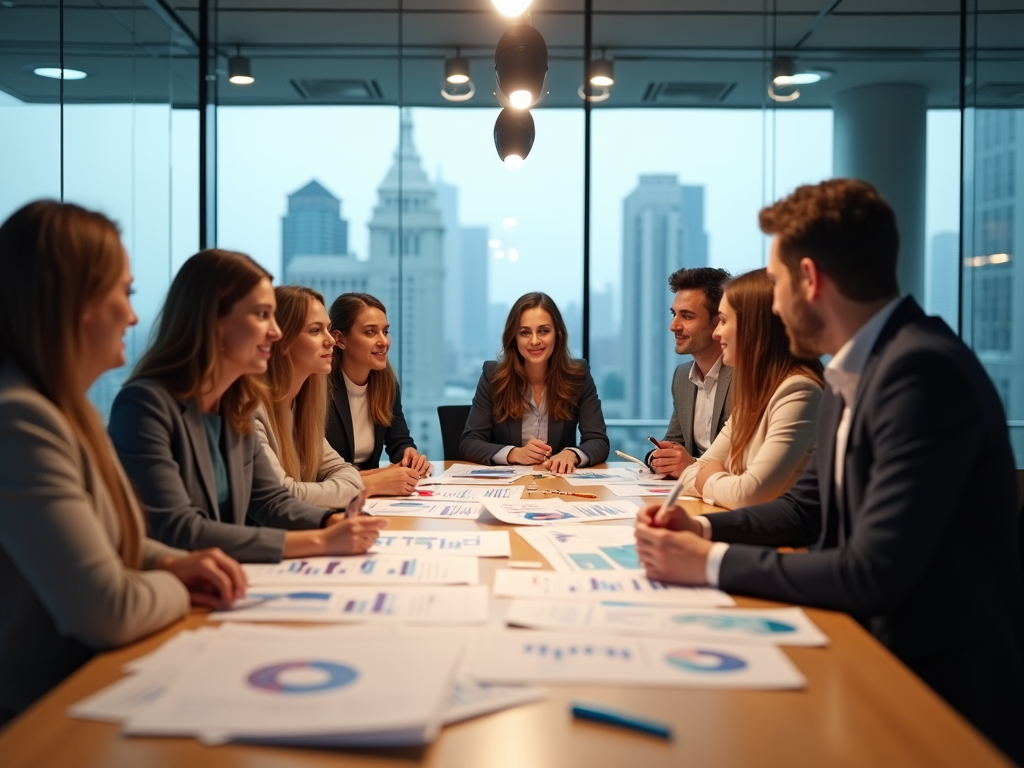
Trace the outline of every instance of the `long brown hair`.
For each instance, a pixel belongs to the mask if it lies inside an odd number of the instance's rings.
[[[754,435],[772,396],[785,379],[794,375],[803,375],[823,385],[821,361],[798,359],[791,354],[785,328],[780,318],[772,313],[773,287],[763,268],[738,276],[726,285],[724,295],[736,316],[736,345],[731,388],[732,406],[731,417],[731,448],[729,458],[730,472],[741,471],[743,454]]]
[[[528,408],[524,395],[529,387],[524,360],[518,349],[516,337],[523,312],[536,308],[546,311],[551,316],[555,332],[555,344],[547,364],[546,379],[546,396],[548,412],[553,420],[562,421],[570,419],[585,376],[585,367],[571,359],[568,349],[568,332],[563,319],[554,301],[546,293],[532,292],[521,296],[511,308],[502,335],[502,351],[491,379],[494,415],[497,422],[521,420]]]
[[[131,492],[118,469],[117,460],[96,409],[87,400],[82,371],[82,342],[80,320],[87,305],[113,291],[123,273],[124,250],[116,226],[104,216],[70,204],[40,200],[20,208],[0,228],[0,357],[0,361],[13,363],[25,373],[39,392],[61,411],[84,446],[114,506],[120,526],[118,553],[128,568],[140,568],[143,531],[132,503]]]
[[[324,303],[322,295],[308,288],[300,286],[280,286],[275,289],[277,304],[275,316],[282,334],[281,339],[275,343],[265,376],[267,385],[264,403],[279,449],[278,457],[287,475],[305,482],[316,482],[323,455],[327,410],[328,378],[327,374],[312,374],[305,380],[295,398],[293,411],[289,419],[288,393],[291,385],[293,367],[288,354],[290,348],[306,327],[312,302]],[[293,426],[290,431],[283,428],[290,420]]]
[[[393,419],[393,408],[398,386],[397,377],[388,359],[385,369],[369,371],[367,396],[369,413],[374,423],[383,426],[390,426]],[[329,313],[333,331],[338,331],[347,336],[351,331],[360,313],[367,308],[376,308],[386,315],[386,309],[378,299],[367,293],[351,292],[342,294],[335,299],[330,308]],[[335,346],[333,358],[332,382],[335,387],[344,388],[341,365],[345,350]]]
[[[176,397],[183,400],[195,398],[210,391],[222,365],[218,321],[229,314],[234,304],[255,288],[264,279],[272,280],[272,276],[246,254],[218,249],[208,249],[195,254],[184,263],[173,280],[160,315],[155,336],[149,348],[139,360],[129,380],[152,379],[162,384]],[[231,428],[242,435],[253,432],[252,415],[261,401],[263,384],[259,375],[242,375],[228,389],[221,399],[221,411]]]

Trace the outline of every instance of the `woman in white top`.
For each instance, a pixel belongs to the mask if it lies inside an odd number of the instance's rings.
[[[763,268],[742,275],[727,284],[721,304],[719,325],[713,335],[721,344],[724,364],[733,367],[731,417],[705,454],[683,472],[684,494],[700,496],[707,502],[730,509],[774,500],[792,486],[806,467],[814,448],[817,415],[823,387],[822,366],[819,360],[803,360],[793,357],[782,321],[772,313],[773,287]]]
[[[129,261],[112,221],[74,205],[45,201],[25,205],[0,226],[0,484],[0,726],[99,651],[130,643],[185,617],[191,604],[225,608],[245,593],[245,576],[239,564],[216,549],[186,553],[149,539],[139,505],[96,412],[87,399],[87,389],[105,371],[125,364],[123,334],[136,320],[129,300],[132,280]]]
[[[411,495],[418,481],[432,472],[431,464],[416,449],[403,414],[398,380],[388,359],[390,345],[389,326],[384,305],[373,296],[363,293],[344,293],[333,302],[329,314],[333,336],[336,342],[331,380],[333,391],[328,417],[327,440],[337,452],[359,468],[368,495]],[[380,456],[385,448],[392,466],[380,469]]]
[[[326,441],[325,432],[329,380],[335,343],[330,331],[330,321],[321,295],[310,289],[298,286],[282,286],[275,289],[277,304],[276,317],[282,336],[274,346],[265,378],[267,385],[262,404],[256,412],[256,431],[275,474],[294,496],[321,507],[344,509],[363,488],[358,470],[342,458]]]

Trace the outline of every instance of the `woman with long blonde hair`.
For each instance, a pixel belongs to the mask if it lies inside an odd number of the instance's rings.
[[[610,449],[596,387],[585,361],[574,361],[569,354],[567,329],[557,306],[547,294],[534,292],[520,297],[510,310],[502,336],[502,353],[498,360],[485,362],[461,442],[462,458],[481,464],[512,464],[539,465],[558,473],[572,473],[576,468],[605,461]],[[581,437],[578,447],[576,441],[577,428]]]
[[[319,506],[343,509],[364,489],[358,470],[342,458],[325,439],[330,374],[335,343],[330,331],[330,322],[321,294],[302,286],[280,286],[274,289],[277,303],[276,317],[282,336],[273,349],[266,375],[265,399],[256,412],[256,431],[276,476],[294,496]]]
[[[0,226],[0,462],[0,710],[0,724],[11,718],[100,650],[133,642],[185,616],[191,604],[226,607],[245,592],[245,577],[239,565],[217,549],[186,554],[147,538],[142,513],[94,408],[87,399],[87,389],[105,371],[125,364],[123,334],[136,320],[129,299],[132,278],[128,259],[114,224],[104,216],[69,204],[41,200],[23,207]]]
[[[720,307],[720,321],[713,335],[722,347],[724,363],[733,367],[731,417],[708,451],[682,473],[685,494],[699,495],[709,503],[731,509],[776,499],[796,482],[813,453],[818,409],[823,389],[822,366],[818,359],[806,360],[793,356],[782,320],[772,312],[773,288],[764,268],[741,275],[727,284]]]
[[[264,377],[274,344],[282,337],[275,319],[276,301],[270,275],[246,254],[211,248],[187,259],[171,283],[153,342],[114,401],[108,426],[116,449],[145,506],[154,535],[169,545],[190,549],[214,545],[245,562],[276,562],[284,557],[365,553],[386,521],[366,518],[352,519],[293,497],[280,483],[255,434],[253,414],[264,397]]]
[[[331,377],[332,401],[328,416],[327,439],[332,447],[360,470],[368,495],[409,495],[415,490],[418,480],[431,474],[432,468],[426,457],[417,451],[402,410],[401,396],[397,378],[388,358],[391,341],[385,306],[370,294],[353,292],[340,295],[331,305],[329,316],[336,345]],[[386,450],[392,466],[380,469],[380,456]]]

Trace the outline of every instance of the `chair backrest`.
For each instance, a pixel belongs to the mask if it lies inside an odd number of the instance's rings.
[[[461,439],[471,409],[471,405],[450,405],[437,407],[439,417],[445,461],[456,461],[462,458],[460,449]]]

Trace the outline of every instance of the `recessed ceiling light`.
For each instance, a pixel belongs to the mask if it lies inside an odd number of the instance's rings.
[[[531,4],[532,0],[492,0],[498,11],[504,15],[512,17],[521,15]]]
[[[80,80],[87,77],[87,73],[83,71],[73,69],[65,68],[62,71],[60,67],[38,67],[33,70],[36,75],[47,78],[53,79],[76,80]]]

